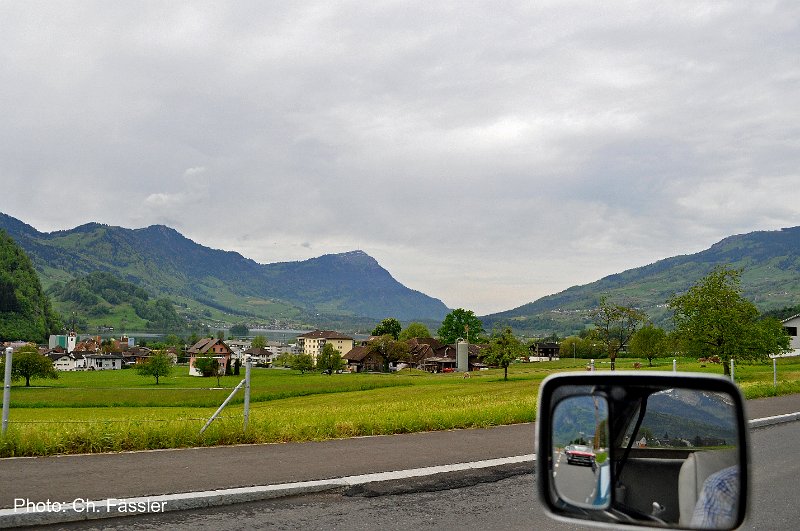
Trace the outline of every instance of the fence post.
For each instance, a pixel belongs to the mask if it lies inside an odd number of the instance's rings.
[[[730,360],[730,368],[731,380],[734,381],[735,381],[735,369],[734,360],[732,357]]]
[[[2,435],[5,435],[7,429],[9,412],[11,378],[12,360],[12,354],[13,350],[10,346],[5,349],[5,359],[4,382],[3,398],[2,417]]]
[[[245,376],[244,405],[244,414],[243,431],[247,432],[246,431],[248,426],[250,405],[250,389],[251,373],[252,359],[250,355],[246,355]]]
[[[200,431],[201,435],[207,428],[217,417],[227,405],[241,387],[245,384],[245,380],[242,380],[234,389],[231,393],[217,410],[207,422]]]
[[[595,363],[594,359],[591,359],[590,364],[590,371],[593,372],[595,371]]]
[[[776,389],[777,387],[777,370],[776,357],[773,357],[773,384]]]
[[[675,359],[673,359],[673,372],[677,372],[677,360]]]

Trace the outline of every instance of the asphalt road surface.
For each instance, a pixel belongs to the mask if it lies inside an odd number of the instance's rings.
[[[558,451],[554,453],[554,484],[560,494],[566,499],[583,504],[591,504],[595,497],[597,484],[597,477],[595,469],[593,467],[580,464],[568,464],[566,454],[562,451]]]
[[[58,526],[67,529],[148,529],[237,530],[241,529],[368,530],[374,529],[403,530],[458,529],[462,531],[494,529],[581,530],[595,528],[565,524],[548,519],[535,495],[534,474],[522,473],[500,479],[458,486],[407,482],[396,493],[358,492],[330,493],[252,503],[219,508],[80,523]],[[800,465],[796,444],[800,437],[800,421],[751,431],[753,481],[749,516],[742,529],[795,530],[800,520],[800,502],[796,496]]]

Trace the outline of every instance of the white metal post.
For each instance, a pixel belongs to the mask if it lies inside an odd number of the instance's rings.
[[[246,431],[248,426],[250,405],[250,391],[251,373],[252,359],[250,355],[246,355],[245,374],[245,379],[244,402],[244,413],[243,430]]]
[[[676,359],[673,359],[673,372],[677,372],[677,363]]]
[[[238,391],[245,383],[245,380],[242,380],[233,390],[229,396],[225,400],[222,404],[207,422],[200,431],[200,434],[204,433],[204,432],[208,427],[218,416]]]
[[[590,364],[590,371],[593,372],[595,371],[595,364],[594,359],[591,359]]]
[[[735,371],[734,360],[732,357],[730,360],[730,368],[731,380],[734,381],[735,381]]]
[[[775,388],[777,388],[777,372],[776,357],[773,357],[773,383]]]
[[[11,379],[12,359],[12,354],[13,350],[10,346],[5,349],[5,360],[4,383],[3,397],[2,418],[2,435],[5,435],[7,429],[9,412]]]

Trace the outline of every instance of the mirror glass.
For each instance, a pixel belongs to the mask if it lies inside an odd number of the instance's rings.
[[[568,502],[581,507],[604,508],[610,504],[610,486],[609,451],[608,403],[605,397],[596,395],[569,396],[556,404],[552,417],[553,467],[553,483],[559,495]]]
[[[745,426],[742,394],[729,381],[700,377],[599,375],[556,378],[541,391],[549,414],[544,416],[540,429],[545,435],[540,447],[550,449],[547,480],[543,480],[551,511],[574,518],[629,525],[690,529],[734,529],[745,517],[747,471]]]

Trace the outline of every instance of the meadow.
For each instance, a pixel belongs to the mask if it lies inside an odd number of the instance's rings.
[[[478,371],[465,378],[459,373],[435,374],[407,370],[392,374],[302,374],[289,370],[253,369],[251,381],[251,406],[248,429],[243,431],[242,390],[209,428],[201,436],[200,429],[244,376],[222,376],[219,389],[216,378],[191,378],[186,367],[176,367],[171,376],[161,379],[160,385],[132,370],[60,373],[60,379],[33,381],[36,387],[12,386],[8,432],[0,440],[0,457],[119,451],[232,444],[286,442],[464,428],[476,428],[535,421],[539,382],[554,371],[585,371],[586,360],[563,359],[558,361],[514,364],[509,368],[509,380],[504,382],[502,370]],[[800,392],[800,358],[778,359],[778,387],[773,386],[772,363],[736,366],[736,379],[747,399]],[[701,366],[696,360],[678,359],[678,370],[722,374],[721,365]],[[637,360],[644,370],[651,370],[646,360],[618,359],[618,370],[631,369]],[[672,370],[672,359],[655,360],[653,370]],[[596,363],[597,370],[607,369],[607,361]]]

